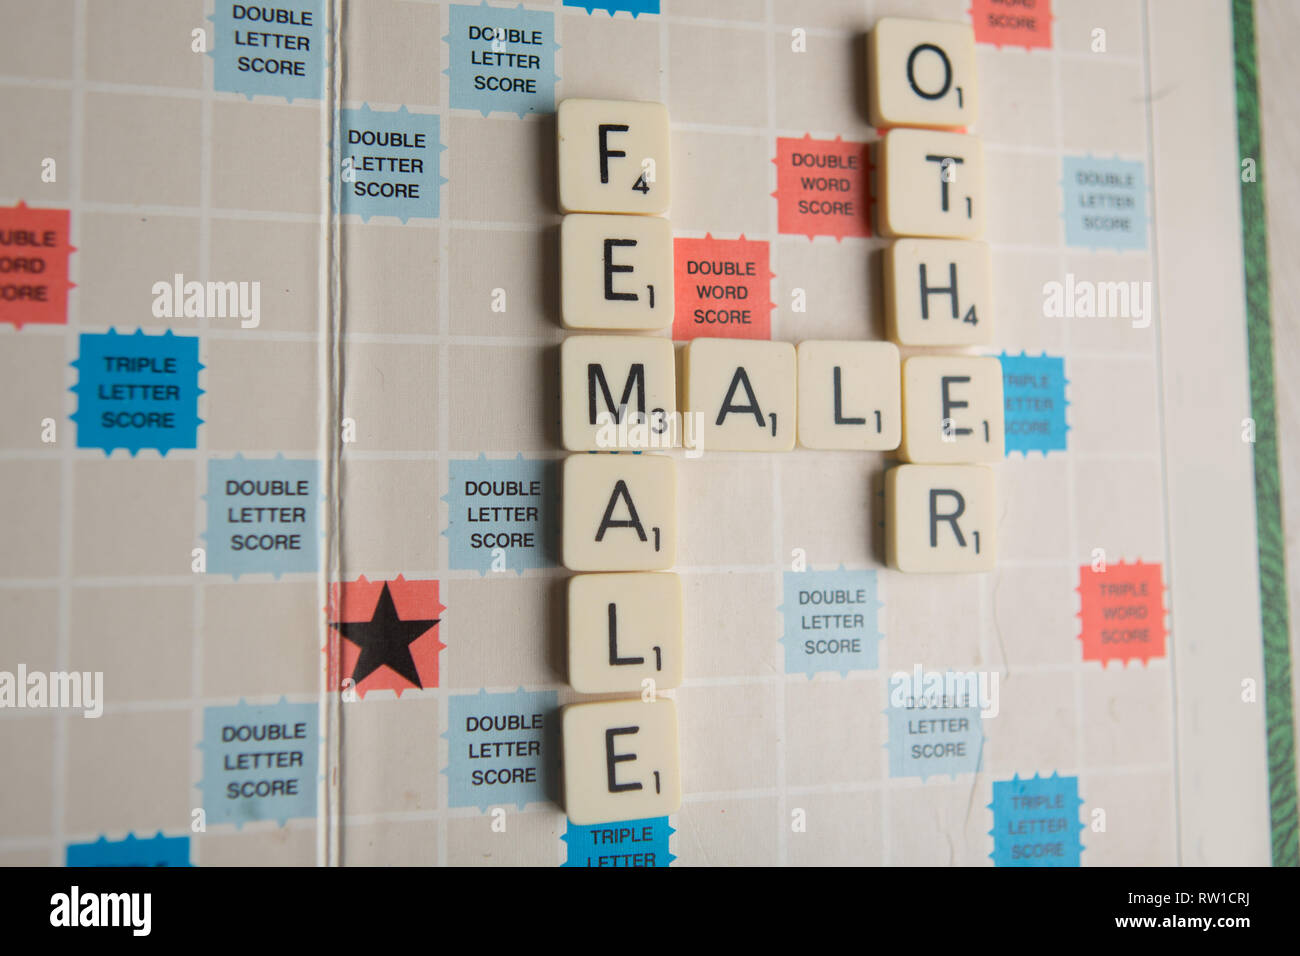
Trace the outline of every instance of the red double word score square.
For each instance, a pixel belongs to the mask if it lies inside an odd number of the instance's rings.
[[[708,234],[703,238],[674,238],[674,306],[673,339],[684,340],[705,337],[768,339],[771,334],[771,310],[776,307],[770,296],[771,271],[768,241],[748,241],[742,234],[739,239],[718,239]]]
[[[399,698],[404,690],[438,687],[439,677],[439,654],[445,646],[439,639],[440,616],[445,609],[439,602],[439,586],[436,580],[406,580],[401,574],[394,579],[370,581],[363,576],[352,582],[337,582],[331,585],[330,604],[326,609],[329,625],[326,650],[329,655],[329,689],[361,697],[373,690],[393,690]]]
[[[1132,564],[1118,563],[1099,569],[1087,565],[1080,567],[1081,629],[1079,637],[1082,642],[1083,660],[1098,660],[1104,665],[1109,661],[1138,659],[1143,661],[1166,656],[1166,639],[1164,591],[1161,564],[1145,564],[1139,561]]]
[[[67,324],[68,289],[73,285],[68,280],[68,257],[75,249],[70,245],[70,212],[63,209],[30,208],[20,201],[15,207],[0,207],[0,320],[20,328],[25,324]]]
[[[1052,23],[1051,0],[973,0],[969,10],[977,42],[1000,46],[1017,46],[1027,48],[1052,48]]]
[[[777,189],[773,196],[778,200],[778,230],[779,234],[804,235],[811,239],[819,235],[834,236],[838,241],[847,236],[867,238],[870,234],[868,147],[866,143],[846,142],[838,137],[834,140],[814,140],[807,134],[802,138],[777,138]]]

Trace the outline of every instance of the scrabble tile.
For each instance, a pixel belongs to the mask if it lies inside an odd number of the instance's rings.
[[[752,340],[699,338],[688,343],[683,355],[684,406],[695,419],[695,426],[684,425],[684,435],[692,435],[702,451],[717,450],[783,451],[793,449],[796,431],[796,355],[790,343]]]
[[[810,340],[799,343],[797,350],[797,392],[798,442],[802,447],[816,449],[887,450],[898,448],[901,437],[901,381],[899,351],[893,344],[884,342]]]
[[[896,129],[885,134],[880,151],[881,178],[878,228],[883,235],[961,238],[980,238],[984,229],[984,174],[982,144],[977,137],[928,130]]]
[[[622,454],[578,454],[565,459],[563,471],[562,564],[572,571],[635,571],[666,570],[675,563],[677,532],[675,462],[665,456]]]
[[[568,658],[569,682],[579,693],[643,693],[643,680],[651,680],[655,690],[675,688],[682,679],[682,589],[678,575],[670,573],[631,573],[579,574],[568,580]]]
[[[992,341],[991,266],[988,246],[981,242],[964,240],[920,239],[899,239],[886,248],[884,259],[884,292],[888,335],[898,344],[914,346],[961,346],[987,344]]]
[[[867,59],[868,65],[869,111],[872,125],[878,127],[908,126],[938,128],[972,126],[977,117],[977,75],[974,30],[970,24],[899,18],[885,18],[878,21],[869,34]]]
[[[669,209],[671,174],[669,120],[667,108],[661,103],[570,98],[561,102],[557,111],[559,202],[563,212],[582,212],[662,215]]]
[[[932,464],[1000,461],[1004,455],[1004,411],[1001,361],[994,357],[954,356],[915,356],[904,360],[902,370],[903,434],[899,453],[904,461]]]
[[[681,791],[677,716],[674,702],[664,697],[648,703],[639,698],[568,705],[561,713],[565,812],[574,824],[589,825],[665,816],[680,809]]]
[[[641,450],[670,447],[675,433],[676,400],[675,357],[672,341],[666,338],[611,335],[570,335],[562,342],[560,353],[562,444],[571,451],[605,450]]]
[[[888,565],[909,573],[967,573],[993,570],[996,560],[996,494],[992,468],[978,465],[901,465],[887,471],[885,487],[886,507],[886,548]]]
[[[561,309],[563,326],[571,329],[654,330],[668,327],[673,321],[673,249],[671,225],[667,220],[655,217],[600,215],[571,215],[564,217],[561,227]]]

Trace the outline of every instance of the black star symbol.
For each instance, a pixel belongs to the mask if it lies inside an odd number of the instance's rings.
[[[440,619],[428,620],[402,620],[398,616],[387,582],[385,582],[371,620],[360,622],[340,622],[333,625],[339,633],[357,645],[361,652],[351,676],[354,684],[358,684],[378,668],[385,665],[417,687],[423,687],[408,646],[438,623]]]

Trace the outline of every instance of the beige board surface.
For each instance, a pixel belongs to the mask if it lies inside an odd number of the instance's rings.
[[[188,837],[194,864],[561,864],[568,853],[561,787],[530,803],[466,801],[443,771],[464,754],[466,708],[484,694],[553,693],[555,708],[584,699],[567,683],[564,586],[557,550],[542,567],[468,567],[451,549],[465,518],[463,462],[561,464],[559,350],[563,338],[555,118],[453,106],[449,4],[370,0],[342,24],[340,108],[438,115],[442,146],[437,218],[334,215],[328,178],[334,119],[324,101],[214,91],[211,60],[188,46],[213,4],[143,5],[110,15],[105,4],[57,2],[7,9],[0,93],[13,130],[0,153],[0,204],[70,212],[67,325],[0,325],[0,387],[8,409],[0,433],[1,516],[10,544],[0,562],[0,668],[104,671],[104,716],[39,708],[0,712],[3,759],[24,769],[5,790],[0,862],[65,863],[69,845],[158,833]],[[680,721],[681,808],[670,815],[675,865],[837,863],[990,865],[994,784],[1052,772],[1078,780],[1081,822],[1106,809],[1107,831],[1081,830],[1083,865],[1268,862],[1267,785],[1262,709],[1238,704],[1241,678],[1260,674],[1250,457],[1239,428],[1248,413],[1237,233],[1229,6],[1056,2],[1050,49],[975,46],[995,327],[981,354],[1062,356],[1068,379],[1068,449],[1005,457],[996,470],[998,566],[988,574],[953,575],[937,598],[934,575],[904,575],[885,566],[881,451],[665,452],[677,467],[684,680],[670,692]],[[662,4],[662,14],[611,17],[544,1],[524,5],[554,17],[556,102],[575,96],[665,103],[670,123],[673,238],[766,242],[773,341],[885,341],[880,238],[782,232],[774,157],[781,138],[878,142],[856,90],[863,35],[886,14],[965,21],[968,1],[828,6]],[[112,328],[199,338],[198,448],[106,454],[76,445],[78,336]],[[322,501],[319,567],[280,575],[194,573],[194,548],[208,548],[208,463],[237,456],[321,460],[337,497]],[[208,708],[275,705],[282,699],[318,712],[320,785],[313,815],[189,827],[202,803],[204,719]],[[347,700],[326,689],[331,585],[437,581],[438,680]],[[890,772],[886,710],[892,676],[915,667],[997,673],[1001,711],[986,721],[979,769],[923,779]],[[1077,587],[1099,548],[1109,560],[1162,565],[1170,653],[1141,664],[1082,660]],[[786,629],[800,620],[798,596],[840,569],[874,574],[881,639],[873,667],[788,671]],[[1154,200],[1147,245],[1124,253],[1066,244],[1062,159],[1087,154],[1143,163]],[[261,281],[261,323],[153,314],[151,285],[180,273],[193,280]],[[1125,317],[1045,316],[1043,285],[1076,280],[1156,282],[1159,297],[1145,328]],[[491,831],[493,806],[507,812],[509,838]],[[1091,52],[1091,30],[1107,29],[1108,53]],[[57,422],[57,442],[41,442],[42,419]],[[55,181],[40,178],[46,156],[58,159]],[[791,49],[794,28],[805,28],[808,50]],[[793,810],[806,812],[806,832],[790,829]]]

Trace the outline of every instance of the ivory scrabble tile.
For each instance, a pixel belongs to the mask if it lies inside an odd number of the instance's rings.
[[[991,266],[988,246],[981,242],[965,240],[919,239],[898,239],[887,248],[884,255],[884,294],[888,334],[897,344],[913,346],[962,346],[987,344],[992,341]]]
[[[568,705],[561,713],[565,810],[570,820],[580,826],[665,816],[680,809],[681,793],[678,730],[675,703],[666,697],[648,703],[639,698]]]
[[[902,363],[903,434],[899,455],[903,460],[918,463],[941,463],[996,462],[1004,457],[1004,406],[1001,362],[995,357],[958,356],[912,356]]]
[[[569,335],[560,347],[562,446],[571,451],[641,450],[670,447],[675,431],[676,401],[675,356],[672,341],[666,338],[612,335]]]
[[[989,571],[994,568],[996,560],[996,493],[992,468],[979,465],[900,465],[889,470],[885,476],[887,564],[908,573],[956,573]]]
[[[869,33],[867,58],[868,72],[869,111],[872,124],[878,128],[899,126],[944,128],[973,126],[977,115],[977,74],[974,31],[971,24],[902,18],[882,18]]]
[[[685,347],[683,359],[683,403],[688,413],[695,417],[694,438],[701,450],[787,451],[793,448],[796,431],[796,355],[790,343],[754,340],[697,338]],[[684,434],[692,430],[684,426]]]
[[[898,347],[886,342],[810,340],[797,345],[797,398],[798,442],[802,447],[814,449],[887,450],[898,448],[901,437],[901,380]]]
[[[570,578],[568,588],[568,658],[569,682],[579,693],[635,693],[674,688],[682,679],[682,587],[676,573],[631,573],[580,574]]]
[[[677,535],[676,491],[676,466],[671,458],[653,455],[623,453],[615,454],[579,454],[568,457],[563,464],[562,564],[573,571],[635,571],[666,570],[675,563]]]
[[[563,326],[573,329],[654,330],[668,327],[673,321],[673,242],[670,222],[655,216],[565,215],[561,225],[561,309]]]
[[[669,210],[671,174],[669,116],[663,103],[571,98],[560,102],[557,112],[559,203],[563,212],[582,212],[661,215]]]
[[[978,138],[955,133],[910,129],[895,129],[885,135],[880,148],[879,231],[888,237],[909,236],[971,239],[982,236],[984,229],[984,176],[982,144]]]

